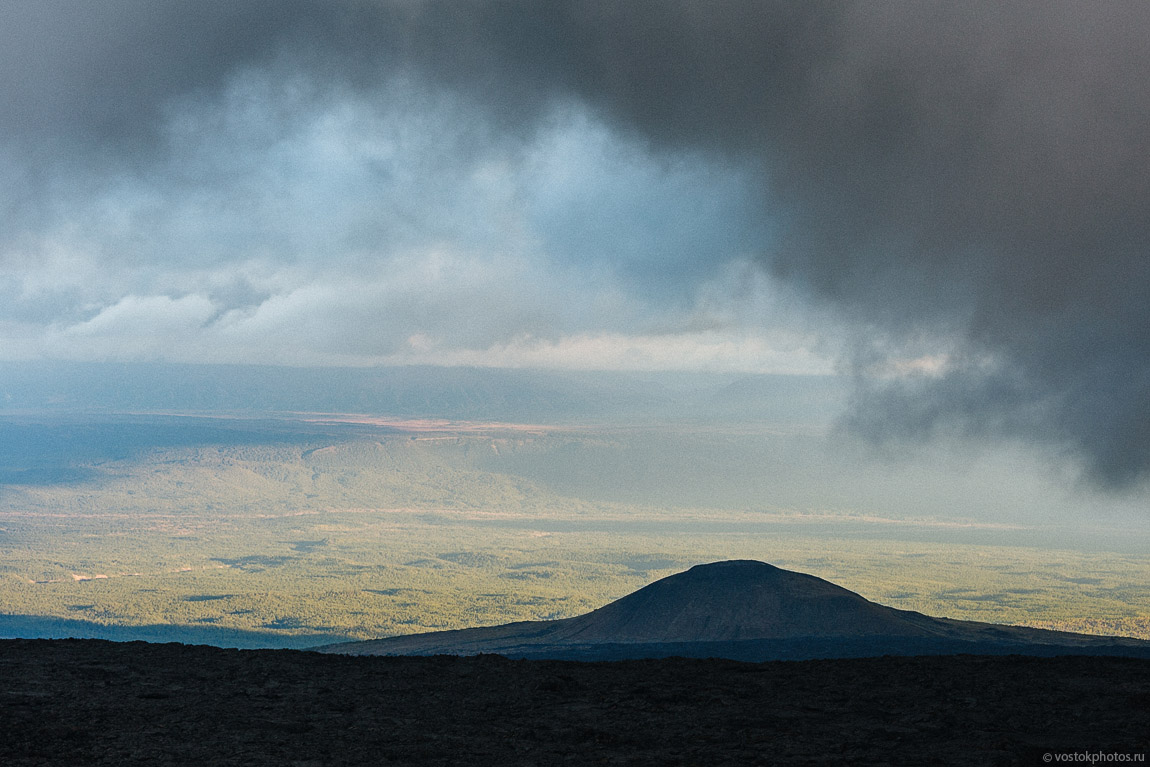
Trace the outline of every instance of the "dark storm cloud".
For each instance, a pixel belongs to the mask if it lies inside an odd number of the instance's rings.
[[[0,82],[6,107],[0,112],[0,125],[7,140],[50,139],[113,145],[146,135],[158,123],[162,107],[174,96],[190,90],[217,87],[236,66],[266,58],[283,27],[307,6],[298,3],[282,2],[283,14],[269,13],[277,3],[233,3],[209,0],[200,3],[90,2],[83,0],[48,0],[34,3],[8,0],[0,7],[4,22],[0,36]],[[47,148],[61,150],[60,146],[48,140]]]
[[[1150,43],[1150,7],[1140,3],[699,3],[653,2],[564,4],[554,27],[568,32],[540,46],[543,61],[520,61],[526,71],[554,73],[554,80],[666,149],[703,148],[760,161],[786,236],[766,258],[773,270],[841,308],[860,328],[858,364],[863,373],[878,350],[949,354],[929,376],[887,384],[863,374],[853,423],[869,434],[997,431],[1069,444],[1082,453],[1096,479],[1118,486],[1145,476],[1150,466],[1150,169]]]
[[[37,160],[83,159],[85,154],[145,157],[152,150],[171,108],[182,99],[208,99],[244,70],[274,69],[282,76],[304,75],[321,88],[346,88],[372,92],[394,76],[424,75],[469,94],[508,127],[527,121],[555,89],[552,62],[521,69],[519,57],[547,53],[547,43],[565,40],[570,27],[549,9],[516,4],[389,2],[378,0],[203,0],[189,4],[167,0],[46,0],[34,3],[0,0],[0,94],[6,103],[0,115],[2,141],[57,153]]]
[[[205,99],[245,67],[303,74],[327,86],[371,95],[382,80],[399,74],[454,93],[501,134],[527,133],[557,103],[583,102],[611,125],[668,156],[702,152],[759,169],[772,201],[763,212],[782,234],[763,260],[774,272],[837,308],[859,329],[854,360],[860,383],[853,423],[874,436],[953,431],[1006,433],[1067,445],[1081,453],[1097,480],[1128,485],[1150,471],[1150,215],[1150,90],[1150,4],[1113,2],[852,3],[660,0],[540,2],[172,2],[55,0],[3,2],[0,41],[0,127],[10,148],[45,153],[44,164],[147,163],[165,113],[178,99]],[[938,363],[918,377],[883,377],[892,360],[931,355]]]

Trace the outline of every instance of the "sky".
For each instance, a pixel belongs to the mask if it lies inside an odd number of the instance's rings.
[[[10,366],[62,360],[264,364],[306,367],[417,364],[572,369],[840,375],[854,382],[846,426],[875,442],[933,439],[1016,440],[1066,454],[1099,488],[1145,488],[1150,469],[1150,120],[1150,6],[1140,2],[849,2],[526,0],[199,0],[0,0],[0,359]]]

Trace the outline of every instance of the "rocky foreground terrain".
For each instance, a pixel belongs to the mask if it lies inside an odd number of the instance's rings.
[[[1150,748],[1150,660],[1117,657],[898,657],[749,664],[726,660],[659,659],[596,663],[475,657],[359,657],[291,651],[243,651],[171,644],[113,643],[95,640],[0,640],[0,765],[297,765],[682,765],[867,764],[944,765],[1045,764],[1043,754],[1146,754]]]

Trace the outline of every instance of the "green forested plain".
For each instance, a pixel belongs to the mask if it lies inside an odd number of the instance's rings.
[[[332,641],[580,614],[695,563],[747,557],[824,577],[884,604],[944,616],[1150,638],[1150,558],[1136,543],[1085,528],[1058,536],[1045,527],[902,514],[883,515],[880,509],[813,508],[796,503],[789,477],[765,475],[708,495],[707,486],[721,487],[722,444],[741,456],[762,435],[677,432],[673,438],[618,429],[427,423],[359,424],[300,430],[292,439],[197,439],[95,451],[33,475],[10,464],[0,492],[0,635],[83,636],[189,641],[242,646],[307,646]],[[685,463],[693,449],[705,457],[705,477],[658,469]],[[632,483],[610,463],[622,460],[646,444]]]

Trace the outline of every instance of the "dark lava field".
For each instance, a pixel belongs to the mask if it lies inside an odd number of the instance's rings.
[[[1150,748],[1150,660],[1107,657],[896,657],[749,664],[723,660],[668,659],[591,663],[476,657],[353,657],[292,651],[244,651],[172,644],[116,643],[93,640],[0,640],[0,765],[219,765],[319,767],[329,765],[774,765],[861,764],[944,765],[1047,764],[1094,755],[1144,755]]]

